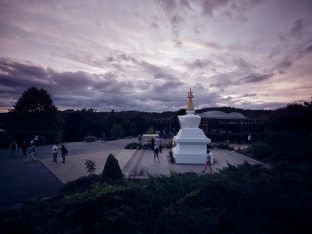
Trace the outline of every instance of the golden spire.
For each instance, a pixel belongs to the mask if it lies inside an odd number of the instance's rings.
[[[191,90],[191,87],[190,90],[188,93],[187,99],[188,98],[189,99],[187,105],[187,111],[194,111],[194,106],[193,105],[192,98],[194,98],[193,94]]]

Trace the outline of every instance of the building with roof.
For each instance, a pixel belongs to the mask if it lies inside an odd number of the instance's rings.
[[[226,133],[224,134],[233,133],[240,133],[261,132],[264,128],[264,122],[258,119],[249,118],[240,113],[236,112],[227,113],[220,111],[207,111],[199,114],[201,118],[201,122],[200,126],[206,134],[213,133]]]

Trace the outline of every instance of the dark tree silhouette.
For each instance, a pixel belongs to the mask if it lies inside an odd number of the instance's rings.
[[[13,112],[32,112],[36,113],[45,112],[56,112],[57,110],[50,95],[46,90],[33,87],[31,87],[23,93],[23,94],[18,100],[15,104],[14,107]]]
[[[42,140],[43,139],[41,143],[52,143],[61,141],[61,137],[62,135],[61,130],[63,122],[56,107],[53,103],[53,101],[50,95],[46,90],[32,87],[25,91],[15,104],[13,109],[9,112],[9,120],[7,126],[8,131],[14,132],[14,138],[18,140],[19,144],[23,141],[29,142],[36,135],[40,136]]]

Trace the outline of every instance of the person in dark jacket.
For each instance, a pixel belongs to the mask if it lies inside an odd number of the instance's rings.
[[[68,151],[64,145],[63,143],[61,146],[61,150],[63,162],[61,163],[65,163],[65,157],[68,153]]]
[[[15,157],[17,149],[17,145],[15,141],[13,140],[10,146],[11,157]]]
[[[24,158],[27,158],[27,156],[26,152],[28,147],[25,141],[22,143],[22,148],[21,146]]]

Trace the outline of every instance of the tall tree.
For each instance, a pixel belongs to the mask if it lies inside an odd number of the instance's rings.
[[[25,91],[15,104],[9,114],[11,115],[10,117],[9,130],[16,132],[16,138],[28,141],[36,135],[41,135],[46,141],[46,143],[59,142],[61,139],[61,129],[63,121],[60,117],[57,109],[49,93],[46,90],[33,87]]]
[[[50,95],[46,90],[33,87],[31,87],[23,93],[23,94],[18,100],[14,106],[13,112],[31,112],[35,113],[44,112],[56,112],[57,110],[56,106],[53,103],[53,101]]]

